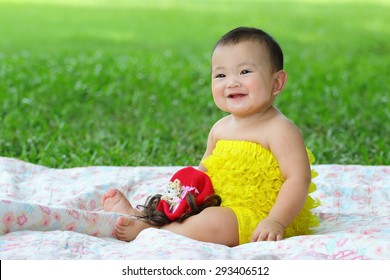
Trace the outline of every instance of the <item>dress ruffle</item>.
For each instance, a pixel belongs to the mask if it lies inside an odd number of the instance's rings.
[[[258,223],[267,216],[274,204],[284,180],[280,171],[278,163],[272,153],[257,143],[245,141],[219,140],[212,154],[202,162],[207,169],[207,173],[211,179],[215,191],[222,199],[222,206],[232,208],[238,219],[239,227],[240,243],[245,243],[249,242],[252,234]],[[319,206],[320,202],[309,195],[308,196],[303,208],[293,221],[285,230],[285,237],[306,234],[310,234],[312,228],[319,225],[319,218],[310,212],[314,208]],[[309,194],[316,190],[315,184],[312,181],[309,188]],[[314,162],[314,155],[307,149],[309,159],[310,163]],[[318,175],[312,170],[312,178]]]

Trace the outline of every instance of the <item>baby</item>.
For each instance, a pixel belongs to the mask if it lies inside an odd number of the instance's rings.
[[[277,241],[290,236],[311,233],[311,228],[319,225],[319,219],[310,211],[319,205],[319,201],[313,200],[309,194],[316,189],[311,179],[314,174],[309,165],[315,159],[307,148],[297,127],[273,105],[275,99],[282,91],[286,85],[287,75],[283,68],[283,53],[278,43],[268,33],[255,28],[239,27],[227,33],[217,42],[212,55],[212,94],[216,106],[229,114],[214,124],[209,134],[206,149],[198,169],[203,172],[210,178],[215,193],[223,202],[205,207],[202,211],[179,222],[173,221],[166,224],[157,226],[141,219],[133,219],[125,216],[118,218],[115,231],[118,239],[131,242],[144,228],[157,227],[201,241],[210,242],[231,246],[258,241]],[[102,198],[104,210],[139,217],[143,216],[142,210],[135,209],[119,190],[111,189]]]

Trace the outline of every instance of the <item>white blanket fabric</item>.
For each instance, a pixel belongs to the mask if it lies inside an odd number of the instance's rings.
[[[390,166],[328,165],[316,165],[312,167],[320,174],[315,180],[318,189],[312,196],[321,199],[322,205],[315,210],[321,220],[321,226],[311,235],[288,238],[278,242],[263,242],[246,244],[231,248],[219,245],[195,241],[166,231],[155,229],[144,230],[133,242],[121,242],[112,237],[115,222],[119,214],[102,212],[101,197],[109,188],[118,188],[135,204],[143,203],[147,196],[161,192],[171,177],[180,167],[86,167],[66,169],[54,169],[32,164],[11,158],[0,157],[0,259],[183,259],[187,260],[194,259],[390,259]]]

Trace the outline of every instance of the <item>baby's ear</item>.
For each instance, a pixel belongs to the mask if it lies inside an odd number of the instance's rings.
[[[283,90],[286,84],[287,80],[287,74],[284,70],[280,70],[274,74],[274,83],[272,89],[272,94],[276,96],[277,95]]]

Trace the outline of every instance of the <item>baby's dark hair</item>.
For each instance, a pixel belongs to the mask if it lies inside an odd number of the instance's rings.
[[[156,209],[162,197],[161,193],[147,198],[145,205],[138,205],[137,208],[139,208],[141,213],[137,218],[141,220],[154,226],[160,227],[164,225],[168,224],[172,222],[166,215],[166,214]],[[189,193],[186,196],[186,197],[190,210],[183,215],[179,218],[174,221],[177,222],[181,222],[189,217],[197,214],[204,210],[205,208],[213,206],[220,206],[221,202],[220,196],[214,194],[207,197],[201,204],[197,205],[195,201],[195,196]]]
[[[250,27],[239,27],[230,31],[221,37],[219,41],[215,44],[214,51],[218,46],[222,46],[235,45],[244,42],[257,42],[265,46],[269,54],[270,62],[274,71],[278,71],[283,69],[284,60],[283,57],[283,52],[280,46],[272,36],[262,30],[256,28]]]

